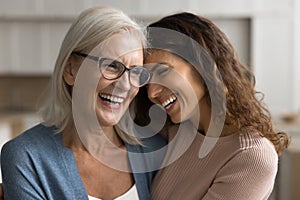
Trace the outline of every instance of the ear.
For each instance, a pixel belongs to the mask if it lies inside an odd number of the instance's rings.
[[[63,76],[64,80],[68,85],[73,86],[75,81],[76,75],[74,63],[72,58],[71,55],[68,59],[68,60],[64,67]]]

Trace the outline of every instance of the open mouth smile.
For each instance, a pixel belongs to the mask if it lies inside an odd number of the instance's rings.
[[[124,98],[119,97],[107,94],[103,94],[101,92],[98,96],[100,97],[100,99],[109,104],[115,105],[119,105],[123,103],[124,99]]]
[[[161,105],[166,109],[168,110],[172,105],[176,102],[177,98],[176,96],[173,96],[163,102]]]

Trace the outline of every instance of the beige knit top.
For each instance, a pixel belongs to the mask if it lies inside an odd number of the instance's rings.
[[[201,159],[198,156],[200,147],[205,137],[198,132],[192,143],[182,156],[177,160],[159,171],[155,177],[152,188],[152,200],[197,200],[201,199],[206,200],[259,200],[268,199],[274,185],[275,176],[277,172],[278,158],[277,154],[273,145],[269,140],[258,135],[256,132],[245,129],[239,133],[219,138],[217,143],[207,156]],[[173,150],[170,147],[167,151],[165,160],[172,155]]]

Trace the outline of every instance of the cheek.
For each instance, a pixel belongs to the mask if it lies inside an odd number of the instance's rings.
[[[205,95],[205,88],[202,82],[202,80],[196,79],[194,81],[193,87],[197,97],[199,101],[202,100],[202,99]]]
[[[151,84],[149,84],[146,86],[147,96],[149,99],[149,100],[153,102],[152,93],[153,92]]]
[[[129,98],[131,102],[133,99],[137,94],[139,90],[139,88],[133,88],[130,92],[130,95]]]
[[[196,95],[197,100],[196,100],[197,102],[201,100],[204,95],[204,88],[203,83],[201,77],[197,71],[195,70],[190,70],[192,71],[188,71],[188,73],[186,75],[186,79],[189,85],[189,90],[192,91],[190,90],[194,91],[190,93],[193,93],[195,97]]]
[[[105,88],[113,83],[113,81],[105,79],[106,78],[100,78],[102,77],[98,78],[97,92],[98,91],[99,91]]]
[[[203,97],[204,93],[201,86],[200,87],[200,83],[191,79],[187,80],[186,78],[185,80],[179,83],[174,84],[172,87],[175,88],[176,91],[179,95],[183,102],[183,106],[187,106],[192,108],[198,104],[199,102]]]

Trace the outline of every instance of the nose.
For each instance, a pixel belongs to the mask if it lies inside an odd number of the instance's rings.
[[[125,71],[123,75],[116,80],[117,81],[116,84],[117,87],[122,89],[125,90],[130,90],[131,86],[129,78],[129,74],[127,70],[126,73]]]
[[[153,99],[157,98],[162,91],[163,90],[163,86],[162,86],[158,84],[150,83],[152,84],[148,84],[148,90],[147,88],[148,94],[149,99]]]

